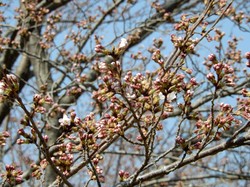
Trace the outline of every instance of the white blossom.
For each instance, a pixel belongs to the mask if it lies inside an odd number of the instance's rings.
[[[118,47],[120,49],[121,48],[125,48],[128,44],[127,39],[123,38],[122,37]]]
[[[4,83],[1,81],[0,84],[0,95],[3,95],[5,91],[6,88],[4,87],[6,87]]]
[[[168,102],[169,101],[171,102],[176,99],[176,92],[171,92],[171,93],[167,95]]]
[[[159,94],[160,101],[161,100],[165,100],[165,97],[161,91]]]
[[[71,122],[71,119],[65,114],[64,113],[63,118],[60,118],[59,121],[60,125],[63,126],[69,126]]]
[[[136,98],[136,94],[135,93],[131,94],[130,93],[126,93],[126,97],[130,100],[131,99],[135,99]]]

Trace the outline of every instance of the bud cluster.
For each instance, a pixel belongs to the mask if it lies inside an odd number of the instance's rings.
[[[157,90],[158,90],[164,95],[170,94],[172,92],[178,92],[182,91],[182,89],[184,82],[185,75],[183,74],[177,74],[174,72],[169,71],[165,73],[162,71],[161,70],[158,74],[158,78],[154,81],[154,85]]]
[[[88,173],[90,176],[92,180],[97,180],[97,178],[99,182],[103,183],[105,182],[105,178],[103,174],[103,169],[102,169],[98,166],[94,166],[95,172],[94,171],[89,169],[88,172]]]
[[[248,61],[246,62],[246,66],[249,67],[250,67],[250,52],[246,52],[245,55],[245,56]]]
[[[191,154],[192,152],[192,150],[196,149],[200,149],[202,144],[201,143],[199,139],[196,139],[198,138],[191,140],[193,141],[188,141],[180,136],[177,136],[176,139],[176,143],[180,145],[181,147],[186,153]]]
[[[5,171],[2,175],[1,173],[1,176],[4,182],[2,184],[6,183],[10,185],[10,186],[14,186],[18,184],[21,184],[23,181],[22,176],[23,172],[19,169],[16,169],[16,167],[12,165],[7,165],[5,166],[6,172]]]
[[[249,120],[250,120],[250,96],[249,96],[250,94],[249,93],[244,96],[248,98],[238,98],[237,101],[238,111],[237,109],[236,114],[243,117],[244,119]]]
[[[188,31],[189,27],[190,29],[190,25],[191,25],[197,21],[198,17],[198,16],[193,17],[189,18],[187,18],[187,14],[186,16],[185,14],[181,16],[181,19],[179,23],[175,24],[174,28],[176,29],[174,30],[180,31],[185,30],[183,31]]]
[[[159,49],[158,49],[154,51],[152,55],[152,60],[153,60],[157,63],[162,66],[164,65],[164,61],[163,60]]]
[[[18,130],[18,134],[23,138],[19,138],[17,141],[18,144],[26,144],[37,143],[38,137],[37,133],[35,130],[33,125],[31,125],[30,120],[36,116],[36,114],[44,114],[48,112],[46,109],[46,104],[48,107],[48,105],[52,106],[53,104],[54,103],[52,98],[48,95],[39,94],[35,94],[33,97],[33,104],[29,113],[29,114],[26,113],[22,119],[21,118],[20,123],[23,127]],[[54,113],[57,109],[59,112],[59,106],[58,108],[54,107],[50,112],[48,115],[54,115]],[[47,142],[48,141],[48,137],[49,136],[46,135],[42,136],[43,140],[43,141]],[[18,101],[21,107],[24,107],[22,101]]]
[[[98,178],[99,182],[104,183],[105,181],[105,176],[103,174],[103,169],[98,165],[103,159],[103,157],[99,154],[98,154],[91,160],[92,164],[92,169],[89,168],[88,172],[92,180],[97,180]],[[93,171],[94,170],[96,171]]]
[[[208,61],[210,61],[205,63],[205,64],[208,68],[209,69],[213,69],[215,73],[210,72],[207,74],[207,78],[217,89],[225,86],[234,87],[235,85],[235,81],[236,77],[234,73],[234,68],[229,64],[223,62],[219,62],[214,54],[210,54],[208,57]]]
[[[9,38],[3,37],[0,35],[0,52],[3,52],[4,48],[4,46],[8,46],[11,42],[11,40]],[[12,41],[12,44],[14,44],[13,42],[15,41]],[[15,45],[12,46],[14,47]]]
[[[237,114],[237,112],[233,112],[233,108],[231,105],[223,103],[221,103],[219,112],[220,111],[214,118],[212,122],[212,116],[210,115],[207,120],[205,120],[199,119],[196,123],[196,128],[195,133],[199,134],[200,137],[212,136],[210,138],[215,135],[216,139],[220,139],[221,135],[224,131],[226,131],[230,130],[231,127],[235,125],[238,125],[242,122],[240,121],[234,117],[234,114]],[[211,130],[212,126],[213,123],[213,127],[217,127],[218,129],[218,131],[216,131],[212,129],[212,133],[210,134],[209,134]]]
[[[54,153],[52,158],[51,158],[55,165],[62,171],[64,175],[68,175],[70,172],[71,167],[73,163],[73,159],[74,157],[72,153],[72,146],[74,146],[70,143],[66,143],[68,144],[60,144],[58,147],[58,151]]]
[[[48,49],[53,43],[53,41],[56,35],[56,32],[57,28],[56,23],[58,23],[61,19],[62,16],[61,13],[55,13],[57,14],[53,14],[48,17],[50,18],[47,18],[47,25],[45,30],[43,34],[42,40],[40,42],[40,46],[45,49]]]
[[[185,43],[185,39],[182,37],[177,37],[176,35],[172,34],[171,36],[171,40],[175,47],[180,49],[183,54],[182,55],[184,58],[186,55],[187,54],[194,54],[195,52],[195,46],[197,45],[198,41],[198,39],[190,39],[192,38],[188,39]]]
[[[69,116],[65,113],[63,114],[63,118],[60,118],[59,121],[61,127],[64,132],[68,135],[70,135],[72,133],[78,132],[81,128],[85,128],[85,126],[84,122],[80,118],[76,116],[76,114],[73,109],[70,113],[70,116]],[[85,130],[87,129],[83,129]]]
[[[233,20],[239,24],[239,25],[242,24],[243,20],[247,17],[246,16],[243,11],[239,11],[241,12],[235,12],[231,13],[233,14],[231,18]]]
[[[165,21],[172,22],[174,22],[174,19],[170,12],[167,12],[165,8],[160,3],[156,1],[153,1],[151,4],[152,8],[154,8],[157,12],[161,13],[162,17]]]
[[[130,174],[129,176],[129,172],[122,170],[120,170],[119,173],[120,181],[124,181],[129,178]]]
[[[45,160],[47,159],[43,159],[43,161],[42,159],[39,165],[35,164],[34,163],[30,165],[32,169],[32,177],[34,177],[38,180],[40,180],[42,175],[44,174],[44,171],[48,164],[49,163]]]
[[[46,7],[39,7],[41,8],[37,9],[37,3],[34,1],[28,1],[22,0],[23,6],[24,4],[25,10],[26,11],[23,11],[24,9],[16,9],[16,10],[19,14],[20,17],[15,17],[22,20],[23,20],[28,17],[26,16],[29,15],[29,19],[37,24],[43,23],[42,22],[44,17],[49,11],[49,9],[44,8]]]
[[[0,100],[1,102],[5,100],[6,99],[14,100],[16,98],[19,88],[19,82],[16,76],[12,74],[4,74],[2,80],[0,82]]]
[[[232,41],[228,41],[228,48],[226,52],[226,55],[227,59],[231,59],[229,60],[233,62],[239,62],[237,63],[241,62],[242,58],[242,54],[241,50],[240,50],[237,48],[239,39],[235,37],[234,38],[233,36]]]
[[[17,140],[17,144],[27,144],[36,143],[37,139],[37,135],[35,131],[34,132],[34,128],[33,130],[32,128],[30,133],[24,132],[26,131],[22,128],[18,130],[18,134],[25,139],[18,138],[20,139]]]
[[[98,132],[97,137],[101,139],[103,139],[107,137],[111,137],[116,134],[122,134],[123,129],[120,123],[120,119],[115,117],[108,114],[107,113],[104,117],[95,124],[97,128]]]
[[[53,100],[49,95],[45,95],[45,96],[41,94],[35,94],[33,98],[33,108],[36,113],[42,113],[42,114],[46,113],[46,110],[44,106],[47,104],[51,105],[53,104]]]
[[[6,144],[6,140],[9,136],[10,138],[10,136],[9,132],[5,131],[1,133],[0,134],[0,146],[4,146]]]

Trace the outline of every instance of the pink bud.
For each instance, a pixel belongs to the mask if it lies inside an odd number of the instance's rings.
[[[96,158],[93,159],[93,164],[96,165],[99,163],[99,160]]]
[[[12,84],[8,86],[12,86],[14,89],[14,91],[18,91],[19,89],[19,82],[17,78],[14,74],[7,74],[6,76],[7,80],[7,84],[8,83]]]
[[[104,51],[104,47],[102,45],[98,44],[95,46],[95,52],[100,53],[102,53]]]
[[[15,169],[14,166],[10,165],[6,165],[5,167],[7,171],[11,171]]]
[[[18,184],[22,183],[23,180],[22,179],[20,176],[18,176],[15,178],[15,182]]]
[[[25,133],[24,130],[25,129],[19,129],[18,132],[18,134],[23,135]]]
[[[4,130],[3,135],[6,139],[7,138],[11,136],[10,135],[9,132],[5,131]]]
[[[123,177],[125,173],[124,170],[120,170],[119,172],[119,176],[122,177]]]
[[[249,67],[250,67],[250,58],[247,63],[246,61],[246,66]]]
[[[215,61],[216,60],[216,56],[214,54],[210,54],[208,57],[208,60],[211,61]]]
[[[128,179],[127,178],[129,177],[129,173],[127,172],[124,173],[124,178]]]
[[[250,52],[246,52],[245,55],[246,58],[249,59],[250,59]]]
[[[190,83],[194,86],[199,84],[197,83],[195,78],[191,78],[190,81]]]
[[[183,137],[177,136],[176,139],[176,143],[179,144],[184,144],[185,143],[185,139],[181,138]]]
[[[139,134],[136,139],[139,141],[142,141],[143,139]]]
[[[215,83],[215,78],[213,74],[212,73],[208,73],[207,75],[207,79],[213,83]]]
[[[48,142],[48,138],[49,139],[47,135],[44,135],[43,137],[45,142]]]
[[[17,144],[21,145],[22,144],[25,142],[23,139],[17,139]]]

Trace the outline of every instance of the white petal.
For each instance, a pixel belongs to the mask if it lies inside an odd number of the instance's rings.
[[[170,102],[176,99],[176,93],[175,92],[171,92],[171,93],[167,95],[167,98]]]
[[[121,37],[121,41],[118,47],[118,48],[122,48],[126,47],[128,43],[127,40],[128,39],[122,38]]]
[[[159,96],[160,100],[164,100],[165,98],[165,97],[162,93],[161,91],[159,94]]]

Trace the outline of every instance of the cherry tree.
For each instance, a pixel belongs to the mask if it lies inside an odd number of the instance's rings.
[[[0,1],[0,20],[1,24],[0,41],[0,102],[1,186],[114,186],[118,187],[139,186],[183,186],[201,184],[216,186],[231,184],[238,186],[249,186],[250,105],[249,72],[250,65],[249,26],[249,1],[231,0],[160,0],[156,1],[116,0],[99,1],[95,0],[18,0]]]

